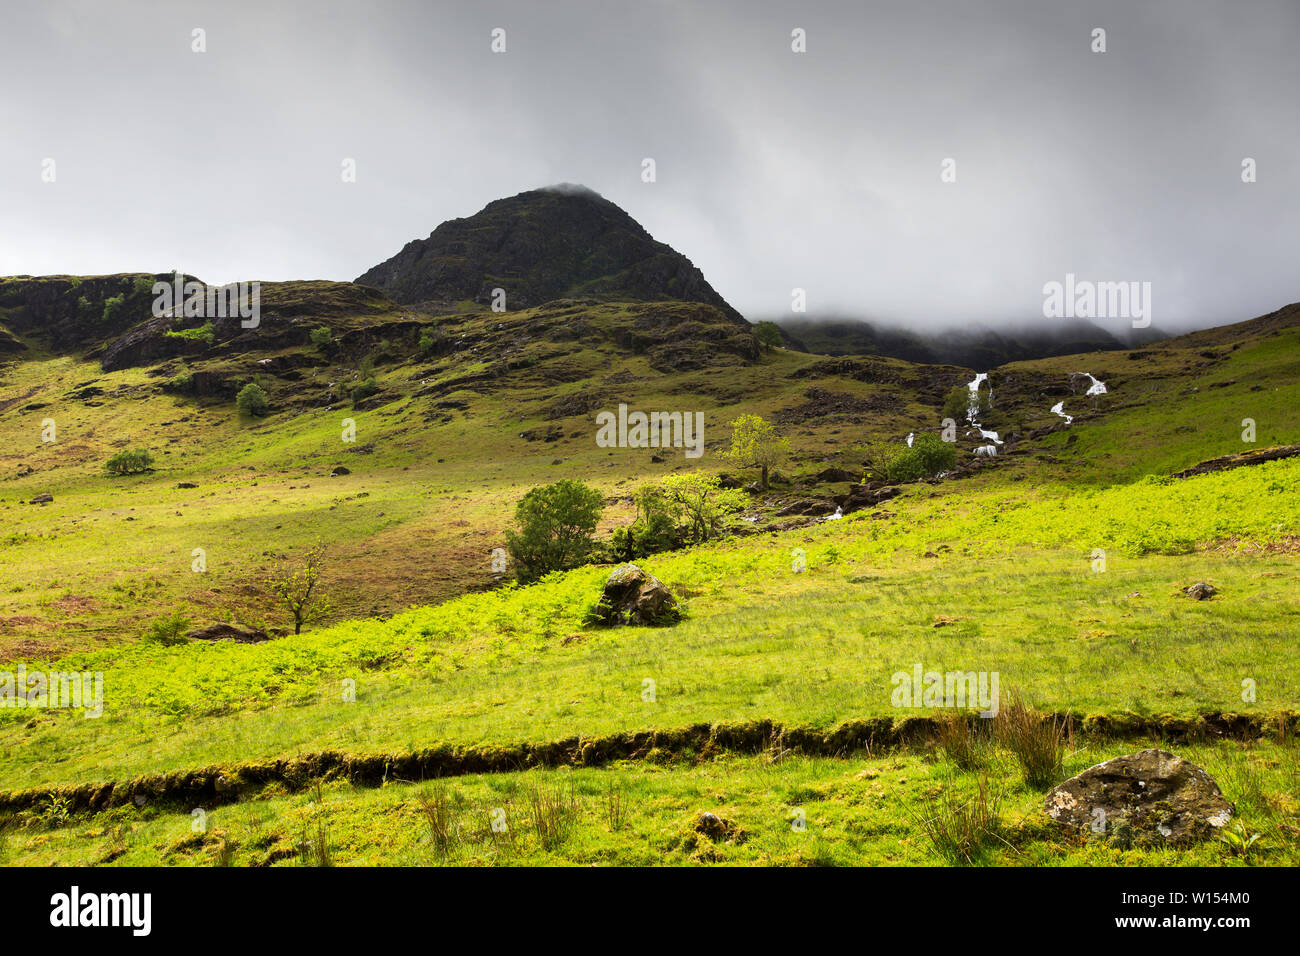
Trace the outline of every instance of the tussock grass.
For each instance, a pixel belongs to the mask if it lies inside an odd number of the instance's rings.
[[[1031,787],[1042,790],[1051,787],[1062,779],[1065,756],[1073,748],[1073,726],[1070,718],[1057,715],[1045,715],[1031,707],[1016,689],[1009,689],[997,714],[993,719],[994,734],[999,743],[1014,755],[1020,766],[1027,784]]]

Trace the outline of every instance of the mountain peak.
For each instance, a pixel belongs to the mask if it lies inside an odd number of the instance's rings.
[[[485,306],[493,300],[493,289],[505,289],[508,310],[531,307],[560,298],[590,295],[611,300],[701,302],[715,307],[735,323],[749,325],[709,284],[699,269],[686,257],[653,237],[623,209],[584,185],[561,183],[493,201],[471,217],[445,221],[425,239],[411,241],[393,257],[365,272],[355,282],[376,287],[401,304],[474,302]]]

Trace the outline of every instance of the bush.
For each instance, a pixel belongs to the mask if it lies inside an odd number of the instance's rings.
[[[136,295],[152,295],[153,288],[157,280],[153,277],[147,276],[143,276],[136,279],[133,286],[133,290]]]
[[[191,619],[177,609],[168,616],[154,620],[143,636],[143,640],[147,643],[154,643],[166,646],[172,646],[186,643],[188,639],[185,633],[191,625]]]
[[[321,326],[311,330],[309,334],[309,338],[312,345],[323,352],[329,350],[334,343],[332,331],[327,327]]]
[[[256,383],[248,383],[237,395],[236,403],[241,413],[254,416],[264,416],[269,410],[269,399],[264,389]]]
[[[422,330],[418,340],[418,347],[420,352],[426,354],[432,351],[439,345],[443,337],[435,325]]]
[[[167,330],[163,333],[165,337],[186,341],[201,342],[209,346],[213,344],[215,338],[213,322],[207,321],[202,326],[192,329]]]
[[[115,320],[119,314],[124,301],[124,296],[118,295],[106,299],[103,308],[102,319],[105,323],[109,323]]]
[[[749,498],[741,491],[721,488],[720,477],[695,474],[678,474],[665,477],[659,486],[666,501],[685,522],[687,540],[694,544],[709,540],[718,534],[727,515],[743,510],[748,504]]]
[[[615,560],[629,561],[676,548],[681,542],[677,527],[678,510],[659,486],[647,485],[636,492],[635,497],[638,511],[637,516],[631,525],[616,530],[612,536],[610,549]]]
[[[120,452],[110,458],[105,466],[107,473],[114,475],[127,475],[143,473],[151,470],[153,463],[153,457],[147,449],[140,448]]]
[[[375,378],[370,376],[351,388],[351,398],[354,405],[365,399],[379,392],[380,390]]]
[[[555,483],[530,490],[516,507],[515,519],[520,531],[507,533],[507,549],[515,564],[520,581],[525,583],[535,580],[552,571],[570,569],[584,562],[593,549],[592,535],[603,510],[603,498],[595,490],[574,479],[563,479]]]
[[[916,436],[911,447],[903,447],[889,462],[886,469],[887,480],[897,482],[910,481],[933,476],[951,469],[955,466],[957,454],[955,445],[944,441],[938,435],[926,433]]]

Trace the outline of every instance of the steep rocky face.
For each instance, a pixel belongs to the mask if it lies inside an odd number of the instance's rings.
[[[444,222],[427,239],[410,241],[398,254],[359,277],[356,282],[377,287],[399,303],[434,302],[454,303],[468,299],[483,306],[491,303],[493,288],[505,289],[507,309],[529,308],[559,298],[591,295],[634,301],[678,300],[713,305],[735,322],[744,323],[743,318],[710,286],[699,269],[668,245],[656,241],[619,206],[582,187],[563,186],[531,191],[492,202],[472,217]]]

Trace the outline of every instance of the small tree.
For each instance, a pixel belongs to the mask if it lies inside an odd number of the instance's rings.
[[[887,467],[887,478],[892,481],[909,481],[933,476],[941,472],[950,470],[955,466],[957,453],[954,444],[943,441],[941,437],[932,433],[924,433],[915,437],[913,446],[900,448]]]
[[[726,516],[742,509],[749,503],[747,497],[739,490],[721,489],[719,477],[697,474],[679,474],[667,476],[660,484],[663,495],[686,521],[688,539],[693,542],[703,542],[717,535]]]
[[[604,501],[599,493],[576,479],[563,479],[555,483],[530,490],[516,506],[515,517],[519,530],[507,532],[507,549],[515,564],[520,581],[527,583],[553,571],[575,567],[586,559],[594,547],[592,535],[603,511]]]
[[[299,634],[304,624],[308,624],[329,612],[330,606],[321,596],[319,585],[325,562],[325,548],[323,544],[316,544],[309,548],[298,566],[283,566],[273,571],[269,577],[268,584],[277,604],[289,612],[293,620],[295,634]]]
[[[114,475],[127,475],[144,473],[152,469],[153,457],[147,449],[139,448],[140,449],[124,450],[114,455],[106,463],[105,468],[108,473]]]
[[[142,638],[147,643],[154,643],[165,646],[171,646],[186,643],[188,639],[186,633],[192,623],[190,618],[178,609],[167,616],[153,620]]]
[[[244,386],[238,394],[236,399],[237,405],[241,413],[252,416],[265,416],[269,410],[269,398],[264,389],[258,383],[253,382]]]
[[[765,320],[757,323],[754,332],[756,338],[762,348],[769,349],[783,346],[783,340],[779,328],[775,322]]]
[[[674,548],[678,543],[677,523],[680,509],[669,498],[661,485],[647,484],[638,489],[634,496],[637,512],[637,516],[631,525],[615,530],[612,540],[612,548],[615,555],[622,560],[629,561]]]
[[[768,484],[769,468],[780,463],[790,451],[790,442],[778,435],[772,425],[758,415],[743,415],[731,422],[732,429],[731,444],[726,456],[743,467],[759,467],[761,471],[760,489],[767,490]]]
[[[309,334],[309,338],[313,346],[322,352],[328,351],[334,345],[333,333],[327,326],[320,326],[311,330]]]

